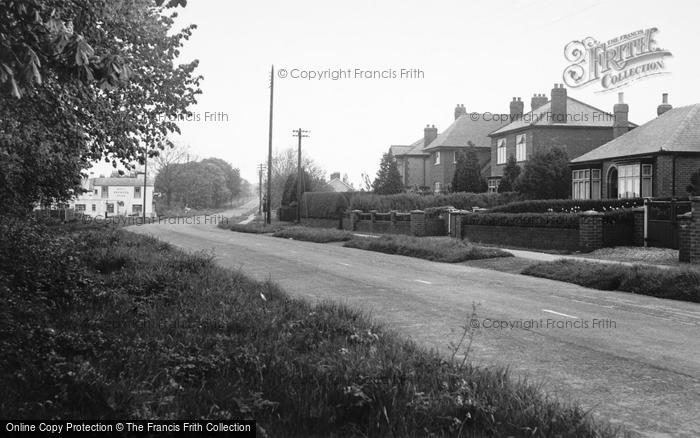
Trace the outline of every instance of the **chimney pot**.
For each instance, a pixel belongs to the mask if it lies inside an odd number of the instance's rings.
[[[555,85],[551,92],[551,114],[553,123],[567,123],[568,114],[567,105],[567,91],[562,84]]]
[[[628,132],[630,128],[628,122],[629,106],[624,103],[624,93],[620,92],[618,95],[618,103],[614,105],[614,109],[613,110],[614,114],[613,127],[613,138],[616,138]]]
[[[660,116],[666,112],[672,109],[672,104],[671,106],[668,102],[668,93],[663,93],[662,96],[662,104],[660,104],[657,108],[657,115]]]
[[[623,104],[624,102],[624,94],[623,92],[619,92],[618,95],[618,102],[619,104]]]

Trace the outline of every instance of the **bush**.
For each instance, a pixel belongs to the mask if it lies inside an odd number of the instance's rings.
[[[305,192],[302,196],[301,216],[307,218],[332,219],[340,219],[340,216],[347,210],[350,203],[349,199],[353,196],[353,192]]]
[[[406,212],[413,210],[422,210],[431,207],[453,206],[458,209],[472,209],[472,207],[488,208],[509,203],[521,199],[517,193],[457,193],[433,195],[423,195],[412,193],[405,193],[393,195],[377,195],[365,193],[355,193],[350,200],[350,209],[367,212],[374,210],[381,212],[399,211]]]
[[[529,227],[558,228],[579,228],[579,215],[575,213],[522,213],[518,214],[514,213],[474,213],[463,216],[462,224],[479,225],[502,226]]]
[[[382,236],[378,238],[355,237],[343,245],[347,247],[380,252],[390,254],[407,256],[442,262],[453,263],[469,260],[473,260],[502,257],[512,257],[512,254],[496,248],[488,248],[475,246],[467,242],[447,237],[417,237],[396,235],[398,236]]]
[[[549,212],[558,213],[574,213],[592,210],[603,212],[620,209],[627,209],[644,205],[644,198],[631,198],[629,199],[584,200],[561,199],[557,200],[538,200],[520,201],[494,207],[489,211],[495,213],[545,213]]]
[[[700,272],[694,270],[670,268],[666,269],[645,265],[636,265],[632,266],[620,264],[601,263],[564,259],[556,261],[538,264],[525,269],[522,273],[528,275],[573,283],[583,286],[603,290],[616,290],[663,298],[695,302],[700,302]]]

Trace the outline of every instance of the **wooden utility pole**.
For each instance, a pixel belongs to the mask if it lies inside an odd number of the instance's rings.
[[[270,81],[270,93],[269,116],[269,134],[268,155],[267,178],[267,188],[266,211],[266,223],[271,224],[271,194],[272,160],[272,144],[273,122],[273,106],[274,84],[274,65],[271,66]]]
[[[148,155],[147,153],[148,147],[146,144],[144,154],[144,173],[143,196],[143,201],[142,212],[143,224],[146,225],[146,201],[147,197],[146,195],[147,189],[147,165]]]
[[[298,137],[298,164],[297,187],[297,221],[299,224],[301,217],[301,198],[302,178],[301,151],[302,137],[309,137],[309,131],[303,130],[301,128],[293,131],[293,135]]]

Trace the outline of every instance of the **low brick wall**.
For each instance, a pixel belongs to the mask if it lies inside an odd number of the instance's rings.
[[[559,250],[574,251],[579,249],[579,230],[572,228],[517,227],[513,226],[499,226],[462,224],[461,237],[474,242],[526,248],[549,250]]]

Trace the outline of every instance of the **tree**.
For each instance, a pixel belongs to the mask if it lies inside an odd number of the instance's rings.
[[[239,168],[233,168],[231,164],[220,158],[208,158],[201,161],[206,164],[211,164],[220,169],[224,176],[226,188],[230,194],[227,201],[231,202],[236,198],[240,196],[241,190],[241,180]]]
[[[452,190],[455,192],[467,192],[478,193],[487,191],[487,184],[484,178],[481,174],[481,167],[476,153],[473,148],[469,148],[464,154],[458,154],[458,158],[452,183]]]
[[[692,174],[690,179],[690,183],[687,187],[688,193],[692,196],[700,196],[700,169]]]
[[[533,199],[564,199],[570,197],[571,173],[568,166],[568,158],[566,153],[560,149],[555,147],[545,153],[541,151],[534,154],[531,158],[525,165],[522,173],[517,182],[518,191],[528,198]]]
[[[296,175],[298,169],[297,152],[296,148],[290,148],[280,151],[275,151],[272,158],[272,180],[271,191],[272,195],[271,204],[273,210],[281,205],[287,181],[290,175]],[[325,178],[326,172],[309,157],[302,154],[302,168],[308,174],[310,183],[307,191],[314,191],[325,186]]]
[[[172,29],[174,14],[168,15],[162,0],[75,0],[68,2],[56,0],[7,0],[0,11],[0,201],[7,211],[26,212],[38,201],[46,204],[68,200],[80,191],[81,172],[97,159],[111,162],[115,168],[121,163],[129,170],[137,163],[143,164],[144,153],[154,156],[157,150],[172,146],[167,134],[179,131],[173,115],[184,114],[196,101],[201,77],[193,75],[198,61],[179,65],[175,62],[195,26],[190,26],[178,31]],[[171,0],[166,6],[182,4],[183,0]]]
[[[380,163],[380,168],[372,185],[373,192],[377,194],[394,194],[403,192],[403,183],[395,160],[390,150],[389,152],[384,154]]]
[[[512,155],[510,155],[505,166],[503,171],[503,175],[500,181],[498,188],[498,192],[500,193],[516,191],[517,189],[517,180],[519,177],[521,172],[521,168],[517,164],[515,157]]]
[[[152,161],[156,174],[154,190],[162,194],[165,198],[165,202],[168,208],[172,206],[172,202],[175,189],[181,176],[182,171],[185,167],[178,165],[187,162],[189,154],[189,147],[186,145],[175,145],[171,148],[167,148],[160,152]]]
[[[297,173],[293,173],[288,176],[285,186],[281,202],[281,205],[288,206],[299,202],[297,195],[297,185],[298,177]],[[314,185],[308,172],[302,169],[302,177],[301,194],[302,194],[313,189]]]
[[[370,176],[366,173],[362,172],[361,177],[362,182],[360,187],[360,191],[365,192],[371,192],[372,190],[372,182]]]

